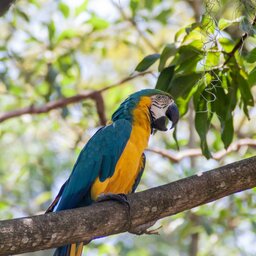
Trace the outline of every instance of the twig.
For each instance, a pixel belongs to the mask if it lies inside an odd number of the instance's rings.
[[[106,125],[107,121],[107,119],[105,113],[105,109],[104,100],[102,96],[102,95],[103,94],[98,92],[94,94],[92,98],[95,100],[97,112],[100,120],[100,124],[103,126]]]
[[[185,150],[181,152],[179,152],[155,148],[150,148],[146,150],[150,152],[156,153],[166,158],[175,163],[179,162],[185,158],[190,157],[195,157],[202,156],[202,152],[201,149],[197,148]],[[256,147],[256,140],[255,140],[247,138],[246,139],[242,139],[235,142],[231,144],[227,150],[224,149],[212,154],[212,158],[216,160],[220,160],[228,154],[235,151],[239,150],[241,147],[245,146],[252,147]]]
[[[31,115],[37,114],[46,113],[58,108],[62,108],[70,104],[72,104],[77,103],[86,99],[90,99],[95,100],[98,114],[101,122],[101,124],[105,124],[106,120],[105,113],[103,113],[104,111],[104,105],[103,100],[101,94],[102,93],[110,89],[114,88],[123,84],[138,77],[151,73],[150,71],[146,71],[148,72],[139,73],[135,75],[130,76],[123,79],[117,83],[114,84],[101,89],[97,91],[89,91],[83,92],[71,97],[66,98],[62,98],[54,101],[51,101],[42,106],[35,106],[33,105],[19,109],[18,109],[4,113],[0,115],[0,122],[6,121],[6,120],[17,117],[27,114],[33,114]]]
[[[234,55],[237,50],[241,48],[245,40],[248,36],[249,35],[246,31],[246,33],[244,33],[240,39],[234,47],[231,52],[228,53],[228,56],[226,60],[223,64],[222,67],[224,67],[230,60]],[[253,27],[256,23],[256,16],[255,16],[251,24],[252,26]]]

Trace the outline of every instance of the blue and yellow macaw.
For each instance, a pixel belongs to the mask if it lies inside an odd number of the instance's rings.
[[[153,89],[144,89],[129,96],[112,115],[112,122],[108,125],[99,129],[83,148],[75,164],[72,172],[69,178],[62,186],[56,198],[46,212],[53,212],[90,205],[103,195],[110,194],[124,194],[133,193],[136,189],[141,178],[145,164],[145,159],[144,150],[146,149],[150,135],[157,130],[166,131],[168,120],[172,121],[172,128],[176,124],[179,118],[179,113],[176,105],[170,95],[159,90]],[[74,244],[60,247],[55,251],[54,256],[81,256],[83,245],[82,243],[78,245]]]

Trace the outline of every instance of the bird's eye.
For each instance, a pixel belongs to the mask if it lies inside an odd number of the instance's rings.
[[[163,100],[163,96],[161,95],[156,95],[156,100],[160,102],[161,101]]]
[[[158,103],[163,104],[168,104],[169,100],[169,98],[164,95],[156,95],[155,99]]]

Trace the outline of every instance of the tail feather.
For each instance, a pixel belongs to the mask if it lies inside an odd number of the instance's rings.
[[[68,246],[63,246],[56,249],[53,255],[54,256],[69,256],[70,254],[71,245],[66,245]]]
[[[54,256],[81,256],[82,254],[83,247],[83,243],[80,243],[76,244],[72,244],[60,247],[56,249],[53,255]]]

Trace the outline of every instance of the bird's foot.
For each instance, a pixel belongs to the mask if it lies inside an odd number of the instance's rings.
[[[149,228],[155,224],[155,221],[151,221],[153,222],[150,222],[143,224],[131,229],[131,228],[127,231],[130,233],[138,235],[144,235],[142,234],[153,235],[159,235],[158,230],[163,227],[161,226],[157,228],[152,230],[148,230],[148,228]]]
[[[104,194],[100,194],[97,199],[96,202],[101,202],[106,201],[113,200],[125,205],[130,209],[130,205],[128,199],[127,200],[127,195],[122,193],[118,194],[108,193]]]
[[[116,201],[126,206],[127,208],[127,213],[128,225],[127,223],[128,228],[128,232],[133,234],[140,235],[146,234],[151,235],[157,235],[159,234],[158,231],[162,226],[152,230],[148,230],[148,228],[149,228],[155,224],[155,221],[150,222],[137,226],[134,228],[132,228],[131,213],[130,203],[129,202],[126,194],[121,193],[119,194],[108,193],[104,194],[100,194],[97,199],[96,202],[102,202],[112,200]]]

